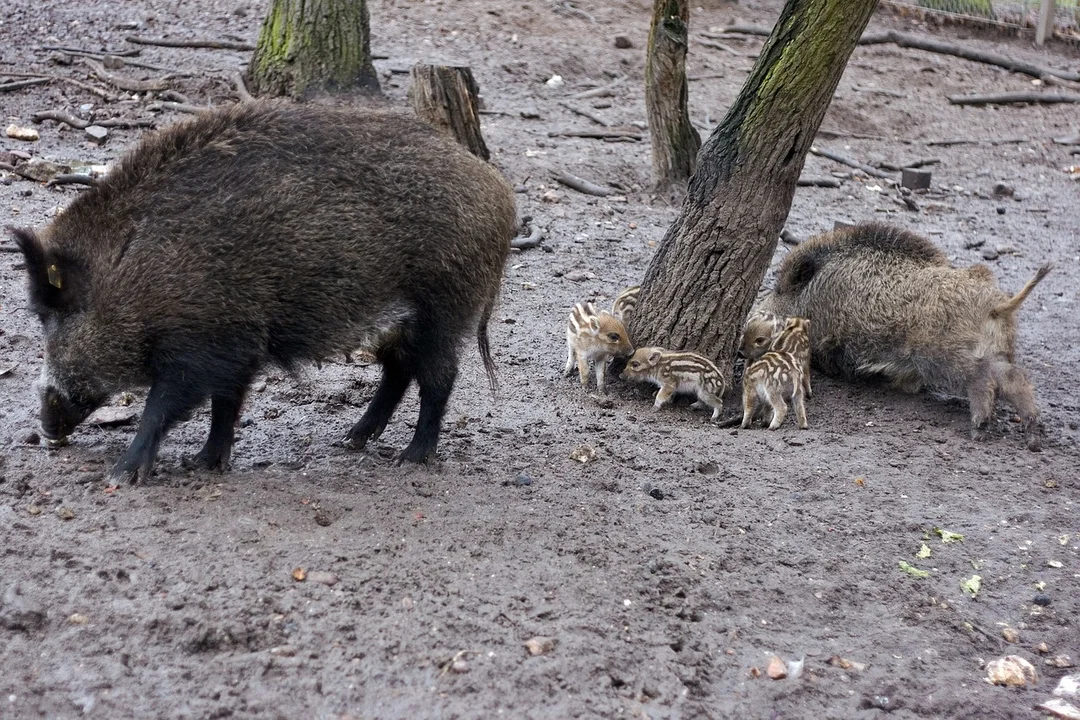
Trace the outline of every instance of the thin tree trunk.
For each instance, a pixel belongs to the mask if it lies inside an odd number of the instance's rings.
[[[652,161],[656,186],[661,189],[681,185],[693,175],[701,142],[700,136],[690,121],[688,111],[688,87],[685,66],[688,43],[689,0],[655,0],[647,51],[645,74],[645,99],[652,145]]]
[[[408,92],[408,97],[416,115],[421,119],[446,132],[477,156],[485,160],[489,159],[489,152],[481,133],[479,114],[479,89],[469,67],[432,65],[417,63],[411,70],[411,82]]]
[[[312,93],[360,89],[378,92],[380,87],[371,59],[369,18],[366,0],[272,0],[268,13],[263,23],[257,45],[250,64],[250,90],[255,95],[303,97]]]
[[[630,331],[637,343],[698,351],[716,360],[729,379],[743,321],[764,277],[788,213],[805,158],[847,62],[876,5],[876,0],[788,0],[753,70],[728,113],[703,146],[680,215],[667,232],[645,275],[638,312],[632,318]]]

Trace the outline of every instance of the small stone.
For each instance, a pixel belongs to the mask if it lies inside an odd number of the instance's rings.
[[[33,445],[35,446],[40,444],[41,440],[39,433],[32,431],[23,436],[22,443],[26,445]]]
[[[1075,666],[1075,664],[1070,655],[1058,655],[1053,658],[1049,658],[1045,662],[1047,665],[1058,668],[1071,668]]]
[[[533,478],[527,475],[522,474],[518,474],[515,478],[515,485],[520,486],[531,486],[533,482]]]
[[[36,141],[40,139],[40,135],[36,129],[27,127],[21,127],[15,124],[10,124],[6,129],[6,133],[7,137],[18,140],[27,141]]]
[[[68,619],[68,622],[73,625],[85,625],[89,622],[89,618],[85,615],[78,613],[71,614]]]
[[[1006,209],[1004,206],[1000,206],[996,208],[996,210],[997,214],[1002,215],[1006,214]]]
[[[1020,636],[1018,631],[1012,628],[1007,628],[1002,629],[1002,636],[1007,642],[1015,644],[1015,643],[1019,642]]]
[[[1035,650],[1041,654],[1048,654],[1050,651],[1048,646],[1046,642],[1041,642],[1036,646]]]
[[[983,258],[988,261],[996,260],[999,256],[999,252],[993,248],[984,248],[981,254]]]
[[[580,462],[584,464],[596,459],[596,450],[587,444],[583,444],[574,449],[569,455],[570,459]]]
[[[1010,655],[987,663],[987,682],[996,685],[1019,687],[1036,684],[1038,680],[1037,672],[1032,664],[1022,657],[1015,655]]]
[[[70,508],[64,507],[60,507],[57,511],[57,515],[60,519],[65,521],[70,520],[75,518],[75,514]]]
[[[653,488],[648,492],[649,496],[657,500],[664,500],[664,495],[663,491],[659,488]]]
[[[290,657],[295,656],[296,650],[292,646],[286,645],[273,647],[269,651],[269,653],[274,656],[285,657]]]
[[[633,47],[633,44],[630,38],[624,35],[616,35],[614,38],[614,46],[619,49],[629,49]]]
[[[316,524],[325,527],[332,525],[332,519],[325,513],[321,510],[317,510],[314,517]]]
[[[564,277],[569,280],[576,282],[580,282],[595,279],[595,274],[589,271],[579,270],[574,270],[564,274]]]
[[[788,674],[787,665],[782,659],[774,655],[770,659],[766,669],[766,674],[771,678],[775,680],[786,678]]]
[[[320,583],[328,586],[332,586],[338,583],[339,579],[334,573],[327,571],[318,571],[314,570],[307,573],[307,581],[313,583]]]
[[[415,605],[414,600],[410,597],[407,596],[402,599],[401,603],[403,608],[407,610],[411,610]]]
[[[554,190],[548,190],[541,195],[541,201],[549,203],[556,203],[560,202],[561,198],[559,194]]]
[[[543,636],[537,636],[523,642],[531,656],[537,656],[545,654],[553,650],[556,642],[554,638]]]
[[[697,464],[696,471],[704,475],[716,475],[719,471],[719,467],[717,463],[713,461],[708,461]]]
[[[461,659],[458,659],[453,661],[450,667],[450,671],[459,674],[463,674],[469,672],[471,668],[465,660]]]
[[[993,190],[993,195],[1000,197],[1010,197],[1014,195],[1015,191],[1013,187],[1003,182],[999,182],[994,185]]]
[[[108,130],[104,127],[97,125],[90,125],[83,130],[89,141],[98,145],[104,144],[108,137]]]
[[[1040,606],[1049,606],[1051,603],[1051,599],[1049,595],[1045,594],[1037,594],[1033,599],[1034,604]]]
[[[183,595],[176,594],[170,595],[166,598],[165,603],[166,608],[175,611],[183,609],[186,605],[186,601]]]
[[[307,571],[301,567],[297,567],[292,570],[291,575],[294,580],[298,582],[302,582],[306,580],[307,576]]]
[[[43,511],[41,507],[35,504],[31,504],[27,509],[28,513],[33,516],[41,515]]]
[[[89,416],[85,422],[91,425],[102,427],[117,427],[129,424],[134,418],[138,416],[138,408],[133,406],[125,407],[106,406],[97,409]]]

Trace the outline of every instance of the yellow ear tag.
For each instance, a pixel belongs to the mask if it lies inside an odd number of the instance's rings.
[[[62,280],[57,265],[53,264],[48,267],[47,272],[49,284],[58,289],[62,289]]]

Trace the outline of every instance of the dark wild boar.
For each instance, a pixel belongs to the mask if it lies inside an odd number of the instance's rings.
[[[41,381],[41,425],[46,438],[62,439],[114,393],[137,386],[150,388],[137,435],[111,473],[114,480],[149,475],[164,433],[209,397],[211,401],[210,435],[194,461],[203,468],[227,467],[236,423],[251,378],[266,363],[292,369],[302,363],[361,348],[370,349],[382,365],[382,378],[366,411],[347,436],[355,448],[380,435],[412,380],[419,385],[420,411],[414,437],[399,459],[422,463],[435,453],[442,419],[457,373],[460,340],[474,330],[492,387],[495,375],[486,332],[517,220],[512,190],[497,171],[427,125],[395,113],[308,107],[270,102],[237,105],[209,112],[145,138],[95,187],[83,193],[43,231],[12,230],[26,260],[31,308],[43,322],[46,358]]]
[[[877,223],[868,223],[816,236],[794,248],[781,262],[774,291],[763,300],[757,311],[811,319],[812,361],[826,373],[849,378],[883,377],[901,391],[917,392],[927,387],[969,398],[973,437],[981,437],[998,395],[1012,405],[1022,419],[1031,450],[1041,448],[1041,433],[1033,389],[1023,370],[1015,365],[1016,310],[1051,267],[1045,264],[1017,294],[1011,297],[999,289],[990,270],[984,265],[953,269],[944,254],[928,240],[909,231]]]

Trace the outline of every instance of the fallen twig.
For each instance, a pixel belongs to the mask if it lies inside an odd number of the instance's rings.
[[[710,74],[691,75],[687,76],[687,80],[691,82],[694,81],[698,81],[710,79],[715,79],[727,77],[722,73],[712,73]]]
[[[90,67],[98,78],[122,90],[133,92],[161,91],[168,88],[167,82],[163,79],[148,81],[135,80],[116,75],[110,72],[99,62],[92,58],[83,57],[82,61]]]
[[[161,101],[148,104],[147,109],[152,111],[169,110],[180,112],[196,114],[210,110],[211,108],[207,106],[201,106],[183,103],[168,101]]]
[[[80,185],[95,186],[98,184],[97,179],[84,174],[74,173],[58,174],[46,183],[46,187],[51,187],[55,186],[76,184]]]
[[[246,87],[242,73],[236,72],[230,75],[234,85],[238,96],[242,102],[251,102],[255,100]]]
[[[129,128],[152,127],[156,126],[156,121],[152,119],[140,119],[130,120],[119,118],[113,118],[91,122],[62,111],[41,111],[31,115],[31,122],[38,123],[48,120],[64,123],[76,129],[84,129],[91,125],[97,125],[109,128]]]
[[[45,79],[63,82],[76,86],[91,92],[107,101],[111,101],[114,97],[105,90],[74,79],[62,76],[33,73],[10,73],[6,72],[2,75],[9,77],[43,78]]]
[[[559,171],[554,174],[554,179],[558,182],[566,186],[585,194],[596,196],[605,197],[618,194],[616,190],[598,185],[571,174],[564,171]]]
[[[882,169],[897,172],[906,169],[914,169],[930,165],[934,165],[941,162],[939,158],[925,158],[911,161],[904,163],[898,163],[882,162],[878,163],[878,167]]]
[[[1052,139],[1055,144],[1068,145],[1080,145],[1080,131],[1070,136],[1063,136]]]
[[[175,90],[169,89],[158,92],[157,96],[163,100],[166,100],[181,103],[190,103],[190,99],[185,95]]]
[[[134,44],[186,48],[225,49],[247,51],[255,50],[255,46],[248,43],[228,41],[221,41],[206,39],[182,40],[163,38],[147,38],[136,36],[127,36],[124,40]]]
[[[950,103],[956,105],[971,105],[978,106],[992,104],[1015,104],[1019,103],[1040,104],[1065,103],[1080,103],[1080,94],[1025,92],[1007,92],[996,94],[979,94],[947,97]]]
[[[835,178],[823,177],[800,177],[797,182],[797,186],[807,186],[831,188],[838,188],[842,185],[839,180]]]
[[[703,46],[723,51],[735,56],[740,57],[744,55],[744,54],[730,47],[708,39],[698,38],[697,42]]]
[[[933,140],[925,142],[927,146],[946,146],[964,144],[978,144],[986,142],[992,145],[1005,144],[1016,144],[1029,142],[1029,138],[1012,138],[996,139],[974,138],[949,138],[951,139]]]
[[[26,79],[4,84],[0,84],[0,92],[7,92],[45,83],[50,82],[50,78],[34,78],[32,79]]]
[[[1080,81],[1080,73],[1070,72],[1048,68],[992,53],[940,41],[930,38],[891,30],[881,32],[864,34],[857,43],[861,46],[892,43],[904,48],[910,48],[957,57],[972,61],[1004,68],[1010,71],[1028,75],[1037,78],[1049,76],[1070,81]],[[723,29],[725,33],[743,34],[769,36],[772,32],[771,28],[752,26],[733,25]]]
[[[610,123],[598,116],[592,113],[575,107],[563,101],[559,101],[558,104],[576,114],[587,118],[600,125],[603,127],[610,127]]]
[[[811,147],[811,153],[859,170],[873,177],[882,178],[891,178],[890,174],[868,165],[866,165],[844,155],[815,147]]]
[[[857,92],[861,92],[871,94],[875,94],[902,99],[907,97],[906,94],[896,91],[884,89],[855,86],[852,89]]]
[[[549,137],[569,137],[599,139],[617,138],[621,139],[642,140],[643,136],[641,132],[635,131],[612,129],[607,129],[603,130],[573,130],[551,131],[548,134]]]
[[[1046,85],[1062,87],[1074,90],[1080,90],[1080,83],[1049,75],[1040,76],[1040,80]]]
[[[15,166],[9,163],[4,162],[0,162],[0,171],[15,172],[16,168]]]
[[[56,51],[71,55],[80,56],[102,57],[106,55],[111,55],[123,57],[131,57],[138,56],[141,51],[138,48],[120,51],[110,51],[106,52],[86,50],[78,48],[74,48],[63,46],[40,46],[39,49],[46,51]]]
[[[521,250],[532,249],[538,247],[542,242],[544,238],[544,229],[537,225],[532,225],[530,234],[526,237],[516,237],[511,242],[511,248],[515,248]]]
[[[621,77],[609,85],[589,89],[570,96],[570,99],[578,100],[602,97],[610,97],[615,95],[614,89],[621,83],[622,79]]]

